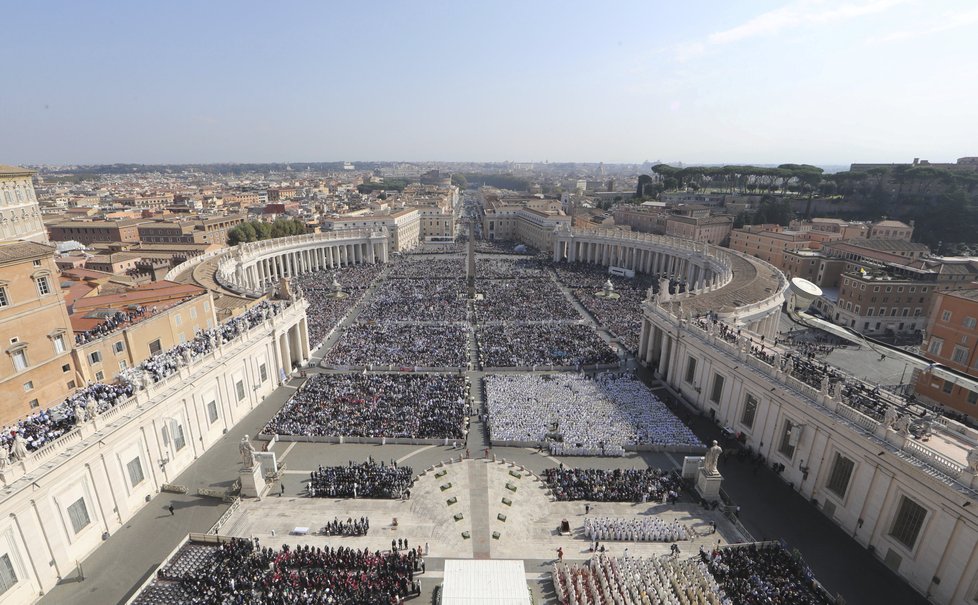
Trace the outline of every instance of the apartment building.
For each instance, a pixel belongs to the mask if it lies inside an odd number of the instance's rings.
[[[921,348],[922,353],[932,361],[978,378],[978,290],[936,293],[927,331],[927,339]],[[937,377],[928,372],[915,372],[913,383],[917,396],[929,401],[966,414],[978,419],[978,392]]]
[[[59,242],[73,240],[86,245],[97,243],[122,242],[140,242],[139,226],[146,221],[142,219],[132,219],[115,221],[75,219],[49,224],[48,230],[51,241]]]
[[[421,216],[418,208],[407,208],[388,212],[353,214],[324,218],[321,222],[321,228],[325,231],[338,231],[354,229],[363,229],[380,230],[386,228],[392,251],[401,251],[415,248],[419,243],[421,235]]]
[[[193,285],[164,281],[158,281],[104,294],[85,296],[73,300],[70,320],[78,341],[73,352],[76,366],[85,381],[110,381],[121,371],[174,346],[192,340],[197,331],[214,327],[217,323],[212,296],[207,290]],[[132,321],[107,334],[100,334],[95,328],[118,313],[138,312]]]
[[[665,234],[671,236],[717,245],[726,244],[732,230],[733,218],[725,215],[698,217],[675,215],[669,215],[665,222]]]
[[[71,357],[73,334],[58,282],[58,271],[54,261],[54,247],[29,241],[0,243],[0,344],[4,352],[0,361],[0,423],[7,425],[29,414],[58,402],[68,395],[79,383]]]
[[[729,236],[729,248],[737,251],[746,253],[768,262],[780,268],[785,264],[785,252],[802,249],[814,249],[822,247],[817,235],[807,232],[787,230],[778,225],[764,224],[747,226],[737,229],[732,229]]]

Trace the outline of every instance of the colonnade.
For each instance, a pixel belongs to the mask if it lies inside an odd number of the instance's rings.
[[[555,235],[553,261],[581,262],[613,266],[648,274],[666,275],[687,283],[691,289],[721,286],[724,279],[717,259],[709,255],[707,245],[694,242],[682,242],[682,247],[672,247],[664,237],[660,243],[654,236],[634,237],[611,236],[599,234],[591,237],[563,232]]]
[[[259,292],[283,279],[293,277],[308,272],[367,263],[384,263],[388,261],[388,239],[386,233],[357,232],[340,232],[285,238],[242,245],[220,262],[219,272],[224,282],[230,282],[242,289]]]

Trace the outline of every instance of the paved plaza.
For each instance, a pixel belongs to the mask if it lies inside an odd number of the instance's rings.
[[[486,429],[480,418],[483,371],[477,365],[444,371],[464,375],[472,386],[473,403],[466,439],[455,448],[445,443],[420,445],[340,444],[277,441],[272,447],[284,472],[263,499],[244,499],[220,530],[221,535],[258,538],[263,546],[310,544],[387,550],[392,540],[406,539],[411,547],[427,547],[420,602],[430,603],[446,559],[524,559],[528,582],[539,604],[557,602],[548,575],[559,547],[568,561],[589,559],[590,540],[583,536],[586,502],[555,502],[539,478],[546,469],[558,466],[601,469],[681,468],[683,454],[664,452],[627,452],[623,457],[553,457],[535,448],[498,447],[486,457]],[[790,548],[798,548],[829,592],[842,594],[849,603],[921,603],[926,602],[767,469],[756,470],[735,461],[724,461],[719,468],[726,480],[724,488],[741,508],[739,520],[702,507],[686,494],[675,504],[597,503],[590,506],[589,515],[633,519],[655,517],[680,523],[689,529],[692,538],[677,543],[682,553],[692,555],[701,547],[754,540],[784,538]],[[125,601],[189,532],[207,532],[229,507],[219,499],[187,495],[159,494],[68,577],[40,601],[45,604],[103,605]],[[411,467],[417,477],[408,500],[382,500],[311,498],[304,495],[311,473],[319,467],[363,462],[370,459]],[[306,379],[296,377],[278,389],[172,483],[187,486],[191,495],[199,488],[230,487],[240,468],[238,442],[244,434],[256,435]],[[307,373],[337,373],[318,367],[324,355],[356,320],[394,268],[386,268],[313,356]],[[370,519],[370,531],[362,537],[328,537],[313,534],[330,520],[366,517]],[[612,555],[657,556],[669,554],[671,542],[603,542]],[[852,374],[871,367],[880,372],[899,372],[894,366],[883,368],[855,349],[832,353],[844,356]],[[612,335],[601,327],[566,287],[559,287],[568,303],[605,341],[614,345]],[[686,411],[694,431],[706,442],[719,434],[718,428]],[[671,394],[642,367],[636,375],[663,398]],[[570,524],[570,536],[556,531],[564,519]],[[634,359],[627,355],[622,366],[637,369]],[[298,527],[310,529],[308,535],[289,535]],[[172,516],[165,510],[171,503],[176,511]],[[549,271],[543,279],[556,279]],[[470,342],[470,360],[475,353]]]

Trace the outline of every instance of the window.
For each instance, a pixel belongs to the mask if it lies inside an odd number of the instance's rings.
[[[245,397],[245,390],[243,381],[239,380],[235,384],[236,393],[238,401],[242,401]]]
[[[752,428],[755,419],[757,407],[757,401],[755,397],[749,393],[745,397],[744,409],[741,418],[741,424],[749,428]]]
[[[69,506],[67,510],[72,527],[76,535],[83,529],[90,524],[91,521],[84,498],[80,498]]]
[[[259,368],[260,382],[263,383],[267,380],[268,377],[267,372],[267,368],[265,363],[260,363]]]
[[[136,486],[144,480],[144,476],[139,456],[133,459],[126,465],[130,480],[130,484],[134,487]]]
[[[951,393],[953,389],[953,383],[947,380],[945,380],[943,386],[942,391],[947,394]]]
[[[39,295],[42,296],[48,295],[51,292],[50,287],[48,280],[46,276],[40,276],[36,278],[36,282]]]
[[[191,320],[196,320],[197,318],[197,309],[192,307],[189,312],[189,313]]]
[[[215,399],[207,403],[207,412],[210,425],[217,421],[218,417],[218,413]]]
[[[27,369],[29,364],[25,349],[21,349],[16,351],[11,354],[13,361],[14,366],[16,371],[21,371]]]
[[[944,310],[942,314],[942,321],[946,322],[950,321],[952,316],[952,312],[948,310]]]
[[[972,317],[967,317],[963,320],[963,324],[966,328],[973,329],[976,327],[976,319]]]
[[[57,334],[52,339],[53,343],[56,354],[61,354],[66,352],[66,348],[64,336],[61,334]]]
[[[70,372],[71,369],[70,364],[65,364],[62,367],[63,374],[64,373]]]
[[[935,355],[940,355],[943,344],[943,340],[939,338],[933,337],[930,342],[928,348],[928,353]]]
[[[909,548],[913,548],[926,516],[927,512],[924,508],[906,496],[902,496],[899,508],[890,531],[890,536]]]
[[[786,419],[784,422],[782,436],[778,451],[788,459],[792,459],[795,450],[796,440],[793,434],[795,427],[791,421]]]
[[[854,462],[846,457],[837,452],[835,457],[830,475],[826,486],[828,490],[832,492],[841,498],[844,498],[846,493],[851,476],[854,469]]]
[[[975,405],[978,401],[978,392],[973,391],[969,391],[967,398],[967,402],[972,405]]]
[[[952,360],[957,363],[963,364],[967,364],[968,353],[968,349],[964,347],[959,346],[955,346],[953,352],[952,356]]]
[[[117,354],[121,353],[125,350],[125,346],[124,342],[120,340],[113,344],[113,351]]]
[[[179,423],[175,422],[173,424],[173,445],[175,451],[179,451],[186,446],[186,441],[183,428]]]
[[[696,358],[690,356],[688,359],[685,378],[685,382],[692,384],[695,376],[697,362]]]
[[[182,316],[178,313],[174,315],[174,322],[175,326],[180,326],[182,323]]]
[[[121,360],[120,359],[119,364],[120,371],[123,370],[127,369],[128,365],[126,361],[127,360]]]
[[[89,354],[89,360],[92,365],[100,363],[102,360],[100,352],[94,351]]]
[[[149,347],[150,355],[153,356],[158,355],[162,350],[160,341],[161,340],[157,339],[149,343]]]
[[[25,392],[28,392],[34,389],[33,381],[29,381],[23,384],[23,388]]]
[[[9,305],[9,299],[5,288],[0,287],[0,307],[4,307]]]
[[[29,401],[29,407],[32,409],[37,408],[39,407],[39,403],[38,399],[33,399]]]
[[[8,554],[0,555],[0,595],[1,595],[11,588],[17,583],[18,579],[14,570],[12,563]]]
[[[721,398],[724,384],[724,377],[718,374],[715,374],[711,393],[710,400],[715,403],[719,403]]]

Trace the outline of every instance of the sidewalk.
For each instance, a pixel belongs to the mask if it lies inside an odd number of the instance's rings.
[[[819,581],[832,594],[840,593],[849,605],[875,604],[926,605],[929,601],[886,567],[848,534],[783,481],[768,466],[762,466],[754,476],[752,464],[732,457],[720,463],[719,469],[724,478],[723,489],[741,509],[740,520],[756,540],[784,539],[790,549],[797,548]],[[720,429],[704,418],[697,418],[691,428],[705,442],[720,438]]]
[[[207,532],[229,507],[218,499],[192,495],[198,487],[214,486],[225,487],[236,478],[240,462],[238,447],[241,438],[246,434],[254,436],[284,403],[301,381],[292,379],[288,386],[278,388],[172,482],[189,488],[188,495],[160,493],[82,562],[84,579],[79,581],[77,572],[65,579],[38,601],[42,605],[106,605],[125,602],[142,582],[155,572],[157,565],[177,546],[188,532]],[[172,517],[166,508],[172,503],[175,513]]]

